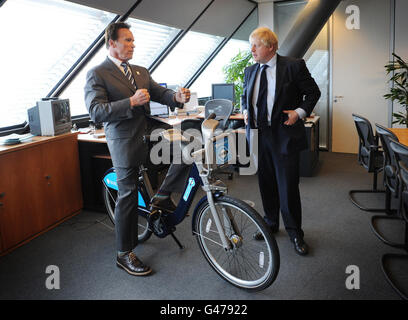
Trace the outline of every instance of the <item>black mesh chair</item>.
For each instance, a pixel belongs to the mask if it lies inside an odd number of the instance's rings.
[[[398,142],[398,139],[392,131],[376,123],[376,131],[378,136],[379,136],[384,153],[384,182],[386,197],[386,215],[376,215],[371,217],[371,226],[374,233],[381,241],[388,245],[395,247],[401,247],[401,245],[388,240],[378,231],[376,222],[380,220],[393,220],[400,219],[396,211],[391,209],[391,199],[400,197],[399,196],[400,179],[398,173],[398,164],[397,164],[394,152],[390,146],[390,141],[393,140]]]
[[[211,113],[215,113],[216,114],[216,118],[215,119],[219,121],[219,125],[218,125],[217,129],[222,129],[222,130],[226,129],[227,122],[232,113],[233,109],[233,106],[232,101],[225,99],[213,99],[208,101],[207,101],[205,105],[205,118],[207,118]]]
[[[404,244],[400,247],[407,253],[401,254],[389,253],[383,255],[381,261],[382,265],[382,269],[387,280],[392,287],[400,296],[403,300],[408,300],[408,296],[407,291],[404,293],[401,287],[397,282],[397,276],[387,269],[387,263],[398,261],[402,261],[406,263],[402,268],[405,276],[408,271],[408,205],[408,147],[398,142],[391,140],[389,145],[395,154],[395,157],[398,168],[398,173],[400,181],[400,186],[399,190],[400,198],[400,204],[398,214],[405,226],[404,237]]]
[[[373,186],[371,190],[350,190],[349,195],[351,202],[361,210],[375,212],[385,212],[386,208],[368,208],[358,203],[353,197],[354,194],[359,193],[383,193],[386,191],[377,189],[377,179],[378,173],[382,171],[384,162],[383,153],[378,143],[378,136],[374,135],[370,122],[365,118],[355,114],[352,114],[355,123],[359,138],[359,146],[358,161],[369,173],[373,173]]]
[[[203,121],[203,119],[185,119],[181,122],[180,127],[183,132],[189,129],[194,129],[200,131],[201,131],[201,125]]]

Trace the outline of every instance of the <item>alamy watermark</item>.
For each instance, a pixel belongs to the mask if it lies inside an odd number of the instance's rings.
[[[48,290],[60,289],[60,270],[58,266],[54,265],[48,265],[46,268],[45,273],[47,274],[51,274],[46,278],[45,285]]]
[[[345,285],[348,290],[356,290],[360,289],[360,270],[358,266],[354,265],[350,265],[346,267],[346,274],[351,274],[346,278]]]
[[[190,164],[195,163],[215,165],[230,164],[228,165],[240,164],[239,173],[242,175],[254,175],[258,169],[256,164],[258,152],[258,133],[256,129],[252,130],[251,137],[249,155],[247,155],[247,147],[246,136],[243,134],[236,134],[233,130],[219,131],[215,137],[204,137],[199,130],[193,129],[188,129],[184,131],[178,130],[174,130],[167,133],[167,137],[171,139],[171,144],[166,137],[166,131],[162,129],[156,129],[151,133],[150,138],[152,142],[156,142],[150,151],[150,159],[153,164]],[[204,143],[208,143],[207,148],[204,148]]]
[[[345,24],[347,29],[350,30],[356,29],[360,29],[360,10],[358,6],[356,5],[350,5],[346,7],[345,13],[349,15],[346,19]]]

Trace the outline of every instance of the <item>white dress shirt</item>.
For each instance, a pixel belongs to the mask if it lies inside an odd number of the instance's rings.
[[[277,55],[275,54],[273,58],[265,64],[269,66],[265,71],[268,84],[267,95],[267,103],[268,125],[271,125],[271,120],[272,110],[275,98],[276,78],[276,69]],[[252,103],[254,110],[254,123],[257,123],[257,103],[259,91],[261,71],[264,64],[260,64],[260,68],[258,70],[255,80],[253,91]]]
[[[125,71],[123,67],[121,65],[122,61],[114,57],[112,57],[109,53],[107,56],[121,71],[125,76]],[[130,67],[128,67],[128,69],[133,76],[132,71]]]

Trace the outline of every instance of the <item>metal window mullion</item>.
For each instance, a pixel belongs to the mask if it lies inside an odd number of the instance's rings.
[[[201,66],[185,85],[186,88],[189,88],[197,79],[204,71],[208,65],[209,65],[222,49],[226,44],[235,34],[240,28],[247,20],[257,8],[259,6],[255,6],[234,31],[217,46],[212,53]]]
[[[173,40],[163,51],[155,60],[148,69],[150,73],[153,73],[155,70],[163,61],[176,46],[181,40],[190,30],[194,25],[214,2],[216,0],[211,0],[210,2],[201,12],[188,27],[187,29],[183,30],[182,29],[179,33]]]
[[[105,31],[102,31],[101,33],[88,48],[74,64],[65,74],[53,89],[48,93],[47,97],[58,97],[75,78],[79,73],[95,55],[100,49],[104,43],[104,35]],[[130,8],[125,14],[121,16],[117,15],[110,23],[117,22],[121,22],[126,20],[133,11],[143,0],[137,0]]]

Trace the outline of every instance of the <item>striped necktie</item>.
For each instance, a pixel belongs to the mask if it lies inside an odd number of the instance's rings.
[[[125,74],[126,78],[131,82],[134,87],[136,87],[135,82],[129,67],[127,63],[123,62],[124,63],[121,63],[122,68],[123,67]]]

